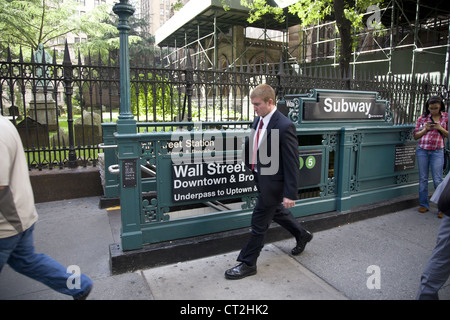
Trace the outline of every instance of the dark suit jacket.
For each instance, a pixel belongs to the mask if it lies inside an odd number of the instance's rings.
[[[298,194],[299,170],[299,164],[298,141],[295,126],[292,121],[277,110],[273,115],[267,127],[266,133],[261,137],[261,143],[258,150],[255,177],[256,182],[259,193],[259,198],[265,206],[269,206],[276,205],[282,202],[283,197],[296,201]],[[247,167],[251,168],[250,160],[252,159],[254,134],[259,121],[259,117],[257,117],[252,125],[252,133],[245,139],[244,160]]]

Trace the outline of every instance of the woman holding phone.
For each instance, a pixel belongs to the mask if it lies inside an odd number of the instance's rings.
[[[448,138],[448,115],[445,111],[445,106],[442,99],[437,96],[432,96],[426,101],[424,112],[417,120],[414,132],[414,139],[419,141],[416,152],[416,156],[418,161],[419,177],[419,212],[423,213],[429,211],[428,188],[428,173],[430,168],[435,189],[442,182],[443,178],[444,154],[445,138]],[[438,217],[443,218],[440,212]]]

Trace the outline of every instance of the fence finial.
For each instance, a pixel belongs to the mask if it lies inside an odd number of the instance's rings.
[[[7,62],[12,62],[11,54],[10,49],[8,46],[7,53]]]
[[[279,68],[278,75],[280,76],[284,75],[284,62],[282,56],[280,56]]]
[[[69,46],[68,48],[67,38],[65,42],[64,56],[63,61],[63,65],[72,65],[71,59],[70,57]]]

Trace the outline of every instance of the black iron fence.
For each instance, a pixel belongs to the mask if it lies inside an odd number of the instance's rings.
[[[283,62],[276,65],[243,65],[227,69],[211,70],[205,61],[192,60],[188,54],[183,63],[164,61],[160,58],[151,58],[145,67],[135,66],[130,61],[131,97],[131,109],[138,122],[209,121],[225,121],[252,120],[254,115],[248,93],[259,83],[270,83],[275,89],[280,100],[285,94],[306,93],[312,88],[375,91],[389,101],[395,124],[411,124],[421,113],[424,102],[432,94],[441,95],[444,99],[448,99],[448,90],[440,75],[422,75],[413,77],[409,75],[347,74],[343,76],[336,71],[319,67],[305,71]],[[119,66],[110,59],[106,62],[99,58],[86,57],[84,64],[79,57],[77,63],[72,63],[66,46],[63,60],[58,62],[54,51],[52,62],[43,62],[25,61],[22,57],[14,60],[9,57],[0,57],[0,112],[15,124],[21,136],[30,169],[56,168],[97,165],[98,153],[102,151],[97,145],[102,142],[101,122],[115,122],[119,114],[120,92]]]

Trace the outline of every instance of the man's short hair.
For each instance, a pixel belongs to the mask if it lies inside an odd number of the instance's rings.
[[[252,99],[256,97],[260,97],[264,102],[268,102],[270,98],[274,101],[272,102],[275,103],[275,92],[273,88],[270,85],[266,84],[261,84],[256,87],[253,90],[250,95],[250,99]]]

